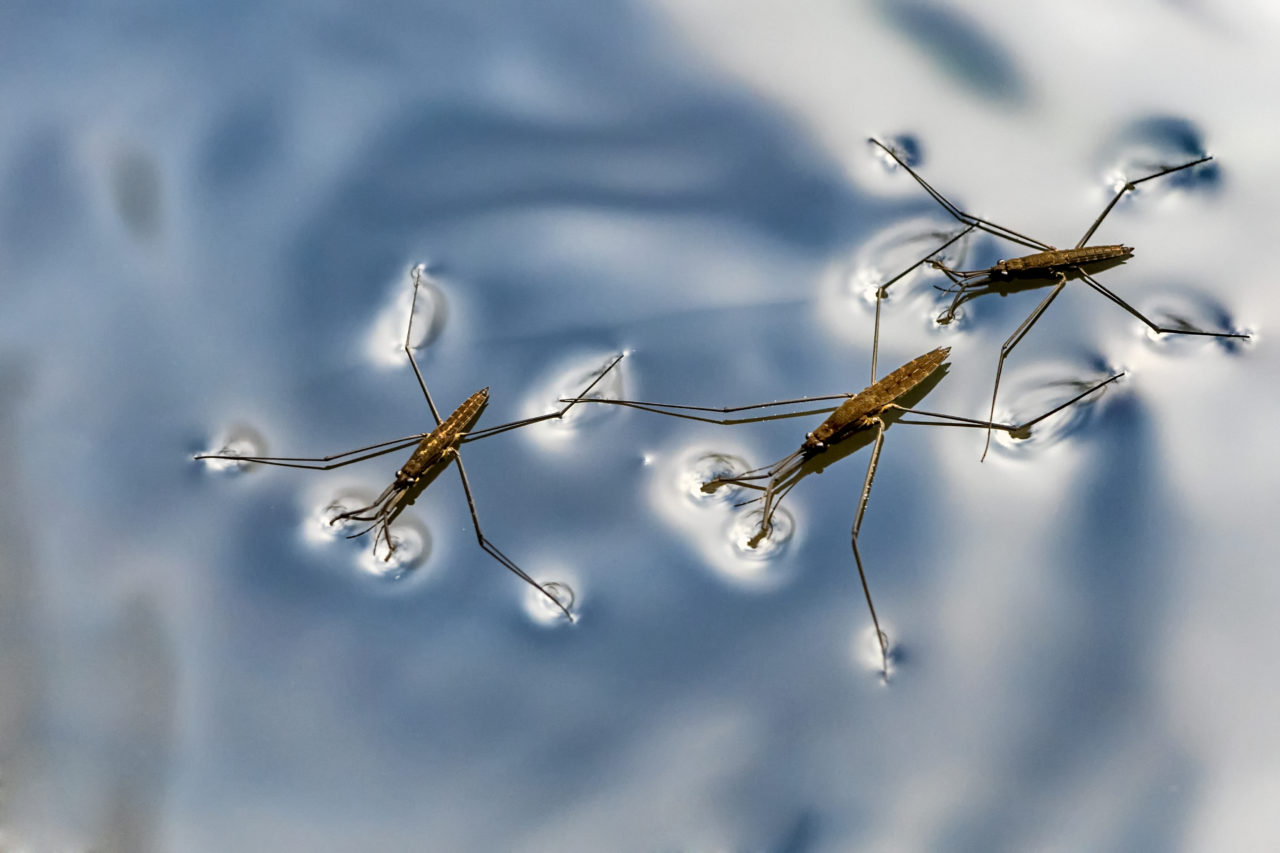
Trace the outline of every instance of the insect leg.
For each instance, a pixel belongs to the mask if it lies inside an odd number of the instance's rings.
[[[1222,332],[1210,332],[1191,328],[1183,329],[1166,327],[1158,325],[1144,315],[1104,285],[1085,272],[1080,271],[1081,278],[1091,287],[1141,321],[1152,330],[1158,333],[1192,335],[1212,337],[1243,339],[1250,339],[1248,334]]]
[[[795,451],[777,462],[770,470],[769,480],[764,490],[762,513],[759,531],[750,543],[753,548],[763,538],[768,536],[772,529],[772,518],[783,499],[794,486],[797,480],[788,481],[800,470],[804,463],[803,451]]]
[[[1076,249],[1083,247],[1101,224],[1106,217],[1125,194],[1135,189],[1138,184],[1195,166],[1213,159],[1210,155],[1175,167],[1170,167],[1134,181],[1127,182],[1115,195],[1076,245]]]
[[[437,425],[441,425],[441,418],[427,387],[412,350],[411,344],[411,334],[416,305],[423,272],[423,267],[419,265],[413,269],[413,291],[404,345],[404,349],[408,357],[418,383],[422,391]]]
[[[891,157],[941,206],[954,218],[963,224],[978,228],[995,236],[1035,249],[1047,250],[1051,247],[1035,239],[1000,225],[964,212],[948,200],[901,159],[896,152],[872,137],[872,142]]]
[[[870,591],[868,582],[858,548],[858,538],[882,448],[885,425],[878,416],[875,420],[877,427],[877,433],[851,532],[852,548],[865,598],[872,618],[882,656],[882,671],[887,678],[888,672],[888,647],[887,638],[880,626]]]
[[[975,224],[970,224],[954,235],[925,256],[916,261],[881,285],[879,289],[884,292],[892,285],[907,275],[922,264],[928,262],[932,263],[932,258],[968,234],[978,226]]]
[[[485,535],[482,530],[472,492],[461,456],[457,449],[450,449],[457,465],[471,517],[480,547],[507,569],[538,590],[559,608],[569,620],[573,620],[572,614],[566,605],[543,585],[530,576],[497,548]]]
[[[944,324],[954,321],[957,309],[969,298],[970,289],[986,284],[986,280],[973,283],[967,281],[958,276],[955,271],[944,266],[935,264],[935,268],[943,272],[953,282],[953,287],[947,288],[944,292],[955,293],[951,305],[942,311],[937,319],[937,323]]]
[[[557,411],[473,431],[465,435],[460,441],[467,442],[495,435],[546,420],[562,418],[573,406],[580,402],[608,402],[586,397],[591,391],[624,357],[625,353],[617,356],[604,368],[580,394],[572,398],[565,398],[558,401],[567,404]]]
[[[914,415],[936,419],[935,421],[923,421],[900,419],[897,423],[917,425],[985,428],[989,430],[997,429],[1014,434],[1023,433],[1039,422],[1065,409],[1123,377],[1126,374],[1120,373],[1099,382],[1068,400],[1032,419],[1020,424],[1007,424],[930,411],[902,406],[898,404],[890,404],[890,408],[910,413]]]
[[[196,454],[193,459],[218,459],[243,462],[254,462],[266,465],[323,470],[329,470],[362,461],[412,446],[420,441],[427,434],[421,433],[321,457],[281,457],[247,456],[223,453],[213,454]]]
[[[994,421],[994,410],[1004,362],[1009,354],[1025,336],[1035,323],[1064,288],[1067,282],[1065,274],[1058,272],[1058,282],[1049,293],[1033,311],[1017,328],[1004,343],[1001,348],[997,367],[988,421]],[[985,460],[991,441],[991,427],[987,432],[986,442],[981,459]]]
[[[883,286],[876,290],[876,297],[874,321],[873,343],[871,357],[871,375],[869,385],[875,385],[876,381],[879,337],[880,333],[881,307],[882,302],[886,295],[885,287]]]
[[[716,418],[689,414],[694,411],[713,412],[738,412],[764,408],[834,400],[844,400],[854,395],[844,394],[808,397],[735,407],[707,407],[626,400],[602,399],[578,399],[579,402],[623,406],[662,415],[700,422],[721,425],[733,425],[803,417],[834,411],[834,406],[783,413],[737,418]]]

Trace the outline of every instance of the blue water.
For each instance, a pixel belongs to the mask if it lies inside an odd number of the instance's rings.
[[[20,850],[1265,850],[1280,844],[1269,801],[1280,788],[1275,613],[1277,360],[1266,343],[1272,296],[1271,212],[1280,187],[1268,104],[1277,19],[1264,5],[1221,12],[1197,5],[971,13],[958,4],[565,3],[392,3],[370,8],[16,4],[5,15],[0,180],[0,418],[0,848]],[[1253,334],[1248,344],[1156,338],[1096,293],[1070,286],[1008,361],[997,416],[1020,420],[1121,369],[1125,380],[1017,443],[998,437],[984,464],[980,431],[892,426],[858,544],[894,656],[886,684],[848,542],[869,453],[863,448],[800,482],[772,541],[747,549],[748,511],[696,487],[719,453],[754,467],[790,453],[821,416],[726,427],[586,404],[564,419],[463,446],[484,532],[531,575],[573,587],[577,620],[569,625],[477,546],[458,475],[446,470],[399,519],[404,559],[386,563],[324,524],[334,501],[353,506],[384,489],[406,452],[326,472],[197,463],[191,456],[231,445],[275,456],[319,456],[430,429],[430,415],[400,347],[415,264],[429,271],[415,351],[436,403],[446,411],[488,385],[482,427],[545,412],[623,352],[604,389],[613,397],[720,406],[859,390],[870,379],[873,286],[955,231],[946,214],[864,140],[894,140],[932,184],[965,209],[1057,245],[1073,245],[1122,180],[1210,152],[1213,165],[1149,186],[1117,207],[1095,240],[1137,246],[1135,258],[1102,278],[1144,313]],[[942,328],[937,274],[903,279],[884,307],[878,374],[936,346],[952,346],[951,368],[923,402],[931,410],[983,417],[999,347],[1046,291],[980,299]],[[956,245],[954,263],[982,267],[1018,251],[985,236]]]

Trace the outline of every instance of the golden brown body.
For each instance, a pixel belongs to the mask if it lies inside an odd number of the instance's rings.
[[[993,277],[1007,276],[1008,277],[1036,275],[1047,272],[1054,272],[1065,268],[1111,260],[1123,260],[1132,257],[1134,248],[1118,244],[1111,245],[1089,246],[1063,250],[1049,250],[1011,259],[998,261],[988,272]]]
[[[360,534],[377,528],[387,546],[387,552],[384,559],[389,560],[395,548],[390,535],[390,524],[409,501],[422,477],[434,467],[444,463],[457,451],[457,447],[469,427],[473,424],[488,401],[489,391],[487,387],[474,393],[460,405],[429,434],[421,440],[409,458],[397,472],[392,483],[369,505],[335,515],[331,523],[344,520],[372,522]]]
[[[489,387],[477,391],[461,404],[438,426],[419,443],[409,458],[396,474],[396,480],[415,481],[431,468],[442,462],[477,418],[488,401]]]
[[[807,435],[801,449],[810,453],[825,450],[829,444],[860,430],[870,428],[885,409],[929,377],[945,362],[951,347],[940,347],[905,364],[864,389],[843,403],[817,428]]]
[[[951,269],[937,261],[929,261],[931,266],[967,283],[964,287],[978,286],[990,281],[1017,278],[1035,278],[1060,273],[1071,268],[1108,261],[1122,261],[1132,257],[1134,248],[1120,244],[1086,246],[1064,250],[1052,249],[1010,259],[999,260],[991,268],[963,271]],[[970,283],[974,278],[981,278],[982,282]]]

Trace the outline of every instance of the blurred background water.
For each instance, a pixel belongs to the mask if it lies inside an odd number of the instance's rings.
[[[1268,341],[1274,270],[1277,9],[1267,2],[1006,3],[854,2],[431,2],[412,4],[9,4],[4,14],[0,154],[0,419],[0,848],[11,850],[1277,850],[1280,770],[1276,547],[1278,360]],[[535,595],[476,547],[458,478],[447,471],[401,519],[422,556],[386,573],[367,549],[324,532],[325,506],[381,491],[401,455],[329,472],[205,466],[190,456],[234,442],[274,455],[322,455],[430,428],[426,406],[399,351],[412,266],[427,263],[436,286],[421,314],[420,364],[442,408],[490,386],[483,426],[545,411],[615,353],[628,352],[611,394],[715,406],[857,390],[869,379],[872,286],[955,229],[938,207],[865,141],[894,139],[932,184],[965,209],[1057,245],[1073,245],[1123,178],[1210,152],[1214,167],[1144,186],[1109,218],[1095,240],[1137,246],[1135,258],[1103,279],[1143,312],[1254,333],[1246,345],[1153,336],[1099,295],[1071,285],[1008,362],[998,414],[1019,417],[1064,396],[1069,382],[1128,371],[1118,388],[980,462],[981,434],[901,425],[890,430],[859,546],[896,656],[892,681],[883,683],[847,539],[868,452],[805,479],[787,501],[792,530],[763,555],[740,548],[742,512],[695,489],[712,453],[761,464],[792,450],[817,418],[721,428],[606,407],[467,446],[464,453],[487,534],[533,575],[573,586],[579,621],[547,620]],[[944,303],[923,273],[894,286],[882,333],[880,373],[936,346],[952,346],[952,368],[926,399],[931,410],[983,415],[999,345],[1045,292],[978,299],[948,328],[932,323]],[[977,238],[952,257],[979,266],[1017,251]]]

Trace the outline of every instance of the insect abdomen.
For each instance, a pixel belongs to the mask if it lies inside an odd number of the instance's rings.
[[[1133,253],[1132,247],[1117,244],[1111,245],[1089,246],[1071,249],[1046,251],[1002,261],[996,267],[1009,274],[1021,274],[1051,270],[1059,267],[1093,263],[1131,257]]]
[[[816,429],[806,439],[805,446],[813,448],[821,446],[838,434],[862,426],[865,419],[878,414],[886,407],[921,383],[938,369],[949,355],[950,347],[940,347],[913,360],[898,368],[844,402]]]
[[[489,389],[487,387],[474,393],[461,404],[434,430],[422,440],[400,470],[400,476],[407,478],[413,478],[419,476],[442,459],[446,451],[455,445],[467,428],[476,420],[488,399]]]
[[[866,397],[869,410],[878,410],[891,403],[910,391],[930,376],[944,363],[950,352],[950,347],[941,347],[916,358],[895,370],[861,392],[855,399]]]

